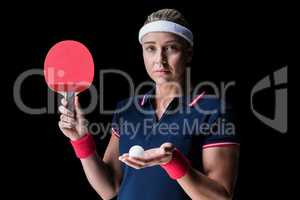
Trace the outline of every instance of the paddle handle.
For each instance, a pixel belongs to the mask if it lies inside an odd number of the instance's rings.
[[[68,103],[67,105],[67,109],[71,111],[72,112],[74,112],[75,109],[74,108],[75,92],[66,92],[66,96],[65,97]]]

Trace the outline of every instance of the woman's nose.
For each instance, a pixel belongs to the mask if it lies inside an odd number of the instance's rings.
[[[165,54],[162,50],[158,50],[160,51],[157,51],[156,59],[155,60],[157,64],[166,64],[167,62],[167,58]]]

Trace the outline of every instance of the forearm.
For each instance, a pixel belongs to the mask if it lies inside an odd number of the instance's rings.
[[[98,155],[96,152],[95,154],[81,160],[82,165],[85,173],[88,180],[91,185],[100,196],[104,199],[110,199],[114,197],[117,193],[118,189],[118,183],[114,183],[113,173],[109,166],[105,163],[102,160]]]
[[[190,168],[186,174],[186,175],[179,179],[177,179],[178,182],[187,194],[194,200],[217,200],[215,199],[222,200],[227,200],[231,199],[231,194],[220,184],[215,181],[204,174],[192,168]]]

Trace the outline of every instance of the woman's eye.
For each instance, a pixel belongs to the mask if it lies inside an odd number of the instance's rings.
[[[169,45],[171,46],[166,47],[166,51],[171,52],[179,50],[178,49],[178,47],[174,45]]]
[[[156,49],[154,47],[150,46],[145,48],[147,50],[145,51],[152,52]]]

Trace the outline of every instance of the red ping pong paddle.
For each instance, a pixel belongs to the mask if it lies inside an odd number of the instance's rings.
[[[74,110],[74,97],[79,93],[87,89],[92,83],[94,76],[94,64],[92,56],[88,49],[81,43],[76,41],[70,40],[66,40],[56,43],[49,51],[45,59],[44,64],[44,73],[45,79],[49,87],[54,91],[64,95],[68,102],[68,106],[67,108],[73,112]]]

